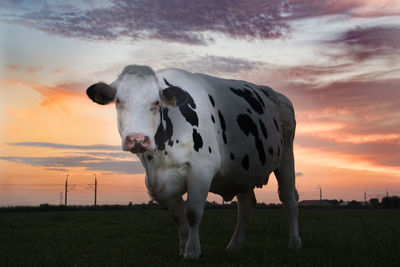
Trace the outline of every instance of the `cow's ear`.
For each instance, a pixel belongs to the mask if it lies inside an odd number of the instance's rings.
[[[115,97],[116,91],[114,88],[107,84],[102,82],[100,82],[90,86],[86,91],[86,93],[91,100],[99,104],[104,105],[109,103],[113,101]]]
[[[178,87],[174,86],[170,86],[160,91],[160,97],[161,99],[163,104],[167,106],[178,106],[186,102],[187,100],[187,94],[185,91]]]

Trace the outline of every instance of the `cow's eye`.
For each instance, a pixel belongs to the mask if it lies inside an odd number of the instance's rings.
[[[123,103],[120,99],[116,99],[116,106],[120,108],[122,108],[123,104]]]

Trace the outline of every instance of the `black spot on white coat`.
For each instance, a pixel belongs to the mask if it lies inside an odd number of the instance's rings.
[[[173,140],[169,140],[168,143],[169,146],[172,147],[174,142]]]
[[[198,152],[200,148],[204,147],[203,146],[203,141],[201,136],[197,131],[196,129],[193,129],[193,133],[192,135],[194,146],[194,150]]]
[[[279,127],[277,122],[276,119],[273,119],[275,126],[278,132],[279,132]]]
[[[268,139],[268,133],[266,128],[264,124],[260,118],[259,120],[260,127],[262,134],[263,132],[263,136],[266,138],[264,139]]]
[[[239,89],[236,89],[232,87],[230,87],[230,90],[235,94],[238,96],[243,98],[251,107],[251,108],[259,114],[263,114],[264,110],[262,105],[259,100],[258,101],[256,97],[254,97],[252,91],[249,90],[245,88],[243,90]]]
[[[265,109],[265,105],[262,99],[255,89],[248,85],[249,84],[244,84],[245,86],[251,89],[256,96],[258,100]]]
[[[226,145],[227,143],[227,138],[225,133],[226,129],[226,125],[225,120],[221,112],[220,111],[219,109],[218,112],[221,128],[222,130],[223,140]]]
[[[193,109],[196,109],[196,107],[195,103],[193,99],[190,95],[191,94],[187,93],[188,99],[189,100],[185,103],[180,105],[179,108],[179,109],[186,120],[188,122],[193,126],[198,126],[198,117],[196,111]]]
[[[266,156],[263,143],[259,137],[259,133],[257,129],[257,126],[253,121],[249,115],[245,114],[239,114],[236,120],[239,126],[239,127],[245,134],[247,137],[250,133],[254,136],[255,142],[255,148],[257,149],[260,161],[261,161],[262,165],[264,165],[266,161]]]
[[[243,157],[243,158],[241,162],[243,167],[245,170],[249,170],[249,158],[247,154]]]
[[[270,147],[268,149],[269,154],[272,155],[273,155],[273,149],[274,148]]]
[[[211,103],[213,107],[215,107],[215,103],[213,97],[210,95],[208,95]]]
[[[160,119],[160,123],[157,129],[157,131],[154,137],[155,143],[158,150],[164,150],[165,148],[165,142],[168,142],[167,141],[171,142],[171,138],[173,133],[173,126],[171,120],[168,115],[168,108],[162,107],[159,108]],[[164,127],[164,121],[166,126]]]
[[[260,90],[264,93],[264,94],[268,99],[270,97],[269,93],[265,90],[261,88]]]

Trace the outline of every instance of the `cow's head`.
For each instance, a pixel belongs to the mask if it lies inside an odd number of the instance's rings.
[[[152,151],[156,148],[154,137],[160,122],[160,113],[162,108],[170,108],[181,104],[186,101],[187,96],[184,90],[177,87],[166,85],[166,88],[161,88],[154,72],[150,67],[144,66],[131,65],[124,68],[116,81],[109,85],[102,82],[94,84],[87,89],[86,93],[90,99],[99,104],[103,105],[115,102],[118,118],[118,128],[122,141],[122,146],[123,150],[135,153],[142,153],[148,151]]]

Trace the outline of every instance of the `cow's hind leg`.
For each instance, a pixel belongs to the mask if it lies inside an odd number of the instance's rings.
[[[179,255],[183,255],[185,250],[186,244],[188,239],[189,231],[189,227],[186,216],[185,207],[182,197],[179,200],[170,206],[169,205],[169,210],[172,217],[176,224],[177,229],[179,238],[179,244],[180,250]]]
[[[236,195],[238,202],[238,215],[236,228],[234,233],[226,249],[228,250],[235,249],[239,248],[243,242],[245,238],[246,231],[252,214],[256,205],[256,201],[254,191],[250,190],[249,192]]]
[[[279,188],[278,190],[280,199],[286,212],[288,218],[289,226],[289,247],[292,248],[297,249],[301,247],[301,242],[298,231],[298,196],[297,192],[295,188],[295,178],[294,163],[293,150],[291,146],[290,149],[284,150],[283,156],[281,164],[278,169],[274,172],[276,177],[278,181]]]

